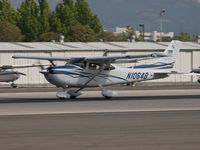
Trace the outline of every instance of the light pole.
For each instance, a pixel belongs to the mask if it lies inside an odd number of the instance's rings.
[[[140,24],[139,27],[142,27],[143,37],[143,41],[144,39],[144,31],[145,27],[144,29],[144,24]]]
[[[163,20],[162,18],[163,14],[167,11],[164,9],[162,9],[160,13],[160,42],[162,42],[162,32]]]

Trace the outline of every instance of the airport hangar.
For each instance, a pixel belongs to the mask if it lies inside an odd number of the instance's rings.
[[[63,43],[51,42],[0,42],[0,65],[16,65],[33,64],[37,64],[40,62],[37,60],[26,60],[24,59],[20,60],[18,59],[16,60],[11,57],[14,55],[37,56],[51,56],[74,57],[82,57],[86,56],[90,57],[97,56],[102,56],[106,50],[108,51],[108,55],[124,55],[128,54],[132,55],[139,54],[143,54],[159,52],[163,52],[166,48],[170,42],[90,42],[86,43],[80,42],[67,42]],[[183,42],[180,52],[176,62],[174,70],[181,72],[190,72],[194,68],[200,67],[200,44],[195,43],[191,42]],[[28,68],[19,70],[27,74],[27,76],[23,76],[15,82],[20,85],[33,86],[46,86],[48,82],[45,79],[42,74],[39,73],[40,68]],[[197,82],[197,77],[190,76],[184,75],[172,75],[166,79],[162,79],[145,82],[147,83],[152,82],[160,84],[165,83],[178,83],[182,82],[186,83]],[[151,63],[155,60],[145,60],[136,64],[142,64]],[[136,65],[132,63],[133,64],[120,64],[123,66],[127,66]],[[58,65],[65,64],[65,62],[56,62]],[[48,64],[48,61],[41,61],[42,64]],[[0,83],[0,86],[8,85],[5,83]]]

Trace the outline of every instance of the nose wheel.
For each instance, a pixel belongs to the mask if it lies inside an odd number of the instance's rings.
[[[113,97],[105,96],[104,95],[105,99],[109,99],[108,100],[112,98]]]
[[[76,99],[76,96],[70,96],[70,99]]]
[[[14,83],[14,81],[11,85],[12,88],[17,88],[17,84]]]
[[[73,90],[65,91],[64,90],[62,91],[57,92],[56,97],[60,99],[61,100],[67,99],[68,98],[73,99],[77,99],[75,98],[79,96],[83,93],[79,92],[75,91],[77,90]]]

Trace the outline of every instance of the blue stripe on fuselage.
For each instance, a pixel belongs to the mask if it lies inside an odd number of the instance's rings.
[[[53,69],[71,69],[83,71],[84,70],[80,67],[73,65],[66,65],[64,66],[59,66],[51,68]]]
[[[143,69],[158,68],[160,69],[165,68],[173,68],[174,63],[166,63],[159,62],[152,64],[148,64],[135,66],[127,67],[130,68],[139,69]]]
[[[88,73],[90,74],[86,74],[83,72],[78,72],[66,71],[62,70],[64,71],[60,70],[56,70],[54,69],[51,74],[62,74],[67,75],[74,78],[84,78],[82,77],[87,78],[89,78],[95,74]],[[100,74],[96,76],[107,79],[110,77],[111,78],[122,79],[120,80],[128,81],[125,79],[117,76],[106,74]]]

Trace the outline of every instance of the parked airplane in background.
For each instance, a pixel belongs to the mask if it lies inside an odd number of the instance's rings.
[[[200,84],[200,67],[195,69],[194,69],[190,72],[196,74],[199,76],[199,79],[197,80]]]
[[[44,68],[40,71],[50,83],[62,88],[64,90],[57,93],[57,97],[61,99],[67,98],[71,98],[73,99],[81,95],[81,90],[87,87],[100,87],[102,91],[102,95],[106,98],[111,98],[117,94],[111,90],[104,89],[104,86],[112,85],[117,84],[122,84],[133,83],[142,81],[153,80],[167,77],[171,74],[178,74],[172,70],[174,65],[175,61],[180,49],[181,43],[180,41],[172,41],[163,54],[158,53],[139,55],[110,56],[94,57],[77,57],[73,58],[59,57],[21,56],[13,56],[13,58],[33,59],[46,60],[50,61],[52,65],[48,68]],[[141,65],[135,66],[131,66],[126,68],[117,66],[114,64],[119,63],[128,63],[137,62],[141,60],[151,59],[156,57],[156,61],[152,64]],[[62,66],[56,66],[53,61],[67,61],[66,65]],[[65,89],[72,87],[78,88],[77,90],[73,90],[65,91]]]
[[[6,65],[0,66],[0,82],[12,82],[11,86],[14,88],[18,87],[16,86],[18,85],[13,82],[20,78],[20,75],[25,75],[23,76],[27,75],[21,72],[16,71],[13,69],[17,69],[18,67],[18,69],[22,68],[35,67],[41,66],[42,65],[38,65],[32,64],[34,65],[13,65],[15,66],[10,65]]]

